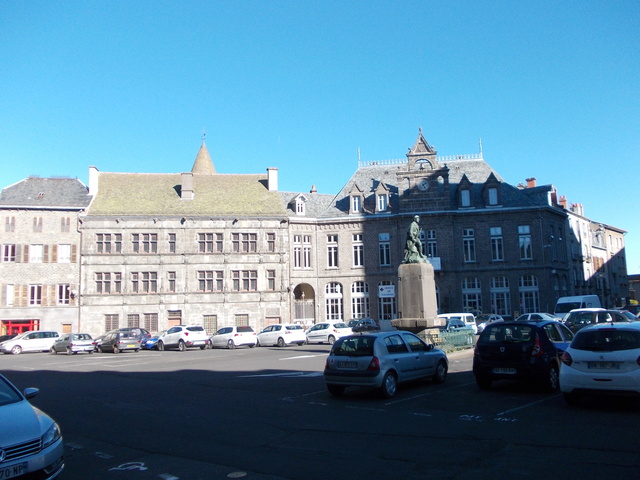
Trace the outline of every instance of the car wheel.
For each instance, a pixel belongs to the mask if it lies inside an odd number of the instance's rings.
[[[17,345],[13,347],[12,346],[11,353],[15,355],[22,353],[22,349],[21,346]]]
[[[180,340],[178,344],[178,349],[183,352],[187,350],[187,349],[186,345],[184,341]]]
[[[261,345],[260,340],[258,339],[256,339],[256,346],[260,347]]]
[[[206,346],[208,345],[203,345],[205,346],[200,346],[200,349],[203,350],[208,347]]]
[[[233,340],[229,340],[228,343],[228,348],[231,349],[235,349],[236,347],[236,346]]]
[[[88,353],[90,354],[94,353],[94,350],[89,350]]]
[[[299,341],[298,346],[303,346],[306,342],[300,342]]]
[[[328,342],[331,346],[332,345],[335,343],[335,337],[332,335],[331,334],[328,338]]]
[[[157,345],[157,349],[160,351],[164,351],[165,350],[165,346],[163,342],[162,341],[158,341]]]
[[[66,354],[68,355],[72,355],[73,352],[72,351],[70,347],[67,347],[66,350]]]
[[[345,387],[346,386],[331,384],[327,384],[327,389],[332,396],[340,396],[344,393]]]
[[[571,406],[579,406],[581,402],[581,396],[574,392],[570,392],[572,393],[563,393],[563,397],[566,403]]]
[[[491,388],[492,381],[490,378],[482,376],[477,375],[475,378],[477,384],[479,388],[483,390],[487,390]]]
[[[103,353],[103,348],[100,346],[98,346],[97,349],[98,353]]]
[[[120,350],[118,346],[116,345],[118,344],[114,344],[113,349],[113,353],[116,354],[120,353]]]
[[[436,368],[436,371],[432,378],[433,382],[439,384],[444,383],[446,379],[448,370],[447,364],[444,360],[440,360]]]
[[[256,346],[255,342],[254,344],[250,344],[249,347],[250,348],[254,348]]]
[[[279,339],[278,337],[277,346],[280,347],[285,347],[286,345],[286,344],[283,338],[281,336]]]
[[[559,374],[557,365],[552,365],[549,369],[547,373],[547,377],[544,381],[543,386],[544,390],[551,393],[556,392],[559,388]]]
[[[54,347],[50,347],[52,348],[49,350],[50,353],[55,355],[56,353],[57,355],[57,352]]]
[[[394,396],[397,390],[397,378],[393,372],[387,372],[384,377],[382,382],[381,389],[381,393],[384,398],[390,398]]]

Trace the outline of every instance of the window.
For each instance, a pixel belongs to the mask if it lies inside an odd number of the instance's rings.
[[[119,327],[119,315],[117,314],[105,314],[104,316],[105,326],[105,330],[108,331],[116,329]]]
[[[143,233],[145,234],[132,234],[132,238],[133,250],[134,253],[157,253],[157,234]]]
[[[518,227],[520,258],[521,260],[525,260],[532,259],[532,242],[530,229],[530,225],[523,225]]]
[[[328,268],[338,268],[338,235],[328,235],[327,240],[328,243],[327,248],[327,264]]]
[[[266,234],[267,246],[267,251],[268,253],[272,253],[276,252],[276,237],[275,233],[268,233]]]
[[[249,270],[242,271],[232,271],[233,291],[257,291],[257,271]]]
[[[176,234],[174,233],[169,233],[168,236],[168,247],[169,253],[176,253]]]
[[[249,315],[247,314],[236,314],[235,317],[235,325],[238,326],[249,326]]]
[[[276,271],[274,270],[268,270],[266,271],[267,283],[267,290],[271,291],[275,291],[276,289]]]
[[[157,293],[157,272],[132,272],[132,293]]]
[[[478,313],[482,311],[481,298],[481,288],[479,279],[475,277],[468,277],[463,280],[462,286],[463,306],[464,312],[471,312]]]
[[[221,253],[223,250],[223,237],[222,233],[198,233],[198,239],[199,253]]]
[[[312,251],[311,236],[305,235],[303,238],[303,266],[306,270],[311,268]]]
[[[293,246],[293,267],[298,269],[302,267],[302,254],[301,235],[294,235]]]
[[[488,204],[493,206],[494,205],[498,205],[498,189],[494,187],[492,187],[488,189]]]
[[[490,231],[491,255],[492,261],[504,261],[503,240],[501,227],[491,227]]]
[[[101,294],[110,294],[112,293],[117,294],[121,293],[121,273],[99,272],[95,274],[96,284],[96,293]]]
[[[540,311],[539,306],[539,301],[538,282],[537,277],[530,275],[525,275],[521,277],[520,276],[519,285],[520,305],[521,313],[528,313]]]
[[[58,255],[57,262],[60,263],[70,263],[71,261],[71,245],[67,244],[60,244],[62,245],[58,245]]]
[[[5,262],[15,262],[16,260],[16,245],[14,244],[5,244],[4,246],[3,244],[2,261]]]
[[[96,241],[97,253],[122,253],[122,234],[96,234]]]
[[[491,296],[491,313],[493,313],[505,316],[511,314],[509,283],[507,277],[501,276],[491,278],[490,298]]]
[[[463,255],[465,263],[471,263],[476,261],[475,246],[474,229],[463,229]]]
[[[257,233],[232,233],[232,246],[233,252],[240,253],[253,253],[257,252]]]
[[[351,318],[354,319],[368,318],[370,314],[369,292],[367,283],[362,281],[358,281],[351,284]]]
[[[29,285],[29,305],[42,305],[42,285]]]
[[[351,208],[353,213],[358,213],[361,211],[362,205],[362,200],[360,196],[352,196],[351,199]]]
[[[223,289],[223,271],[197,271],[198,283],[198,292],[221,292]]]
[[[139,314],[128,314],[127,317],[127,327],[134,328],[139,328],[140,326],[140,321]]]
[[[385,296],[378,295],[378,300],[379,320],[388,320],[395,319],[397,315],[397,310],[396,299],[395,295],[391,296]],[[394,286],[393,282],[389,281],[383,281],[378,283],[378,292],[386,291],[386,289],[380,287],[385,287]]]
[[[298,198],[297,198],[295,203],[296,213],[298,215],[305,215],[305,206],[306,198],[302,196]]]
[[[381,233],[378,235],[379,245],[379,262],[380,266],[391,266],[390,249],[390,234],[386,233]]]
[[[343,311],[343,303],[342,288],[340,284],[336,282],[331,282],[325,286],[325,318],[327,321],[332,320],[344,320]]]
[[[383,212],[387,210],[388,204],[388,196],[385,194],[378,194],[377,197],[377,211]]]
[[[56,290],[57,305],[69,305],[70,301],[70,284],[58,284]]]
[[[426,230],[426,250],[425,255],[429,257],[438,257],[437,245],[436,232],[435,230]],[[424,241],[423,244],[424,246]]]
[[[41,233],[43,230],[43,218],[41,217],[34,217],[33,220],[33,232],[36,233]]]
[[[145,313],[144,316],[144,328],[151,332],[155,332],[158,331],[158,314],[156,313]]]
[[[471,207],[470,190],[466,189],[460,191],[461,206],[464,207]]]
[[[14,302],[15,288],[13,284],[9,284],[7,285],[6,286],[6,292],[5,290],[6,295],[5,306],[10,307],[14,306]]]
[[[11,217],[7,216],[9,217],[5,217],[5,232],[15,232],[15,217]]]
[[[167,272],[168,287],[168,292],[172,293],[176,292],[176,272],[174,271],[169,271],[171,272]]]
[[[29,263],[42,263],[43,261],[43,245],[30,245],[29,250]]]
[[[64,233],[69,233],[70,231],[71,218],[69,217],[62,217],[61,220],[61,232]]]
[[[364,267],[364,255],[363,234],[352,234],[353,246],[353,267]]]
[[[217,332],[218,328],[217,319],[217,315],[213,314],[206,314],[208,315],[203,315],[203,326],[208,333],[210,333]]]

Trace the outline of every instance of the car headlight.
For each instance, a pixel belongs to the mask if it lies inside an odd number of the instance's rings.
[[[42,447],[43,449],[47,447],[57,441],[61,436],[61,432],[59,426],[54,421],[51,426],[45,433],[42,437]]]

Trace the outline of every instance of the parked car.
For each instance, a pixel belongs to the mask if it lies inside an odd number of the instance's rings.
[[[354,326],[348,325],[346,326],[350,327],[353,333],[369,331],[380,331],[381,327],[379,322],[371,318],[364,318],[359,320]]]
[[[443,314],[438,314],[438,318],[442,319],[445,321],[448,319],[457,319],[462,320],[465,324],[473,329],[474,333],[477,333],[477,327],[475,321],[475,317],[470,313],[447,313]]]
[[[155,334],[151,334],[151,336],[147,338],[144,338],[141,342],[141,348],[149,350],[153,349],[157,350],[157,344],[159,337],[166,333],[166,329],[162,331]]]
[[[339,338],[333,345],[325,363],[324,378],[328,391],[335,396],[341,395],[348,386],[372,387],[378,389],[384,397],[389,398],[395,395],[398,385],[405,382],[422,378],[430,378],[436,383],[444,383],[448,370],[448,360],[445,352],[423,341],[415,335],[406,331],[381,331],[355,334]]]
[[[49,353],[56,354],[59,352],[64,352],[69,355],[81,352],[93,353],[95,349],[94,341],[91,335],[87,333],[68,333],[62,335],[56,339],[51,348]]]
[[[514,321],[521,322],[533,321],[535,322],[543,320],[550,321],[561,321],[561,318],[549,313],[539,312],[529,313],[523,314],[517,317]]]
[[[352,319],[347,322],[346,323],[348,327],[352,328],[362,319]]]
[[[303,345],[306,341],[306,336],[303,328],[297,324],[288,325],[278,324],[265,327],[262,331],[257,334],[256,346],[271,346],[275,345],[282,347],[293,344]]]
[[[59,336],[59,332],[49,331],[28,331],[17,335],[13,338],[0,343],[0,351],[6,354],[19,354],[23,352],[48,352],[55,341]]]
[[[477,333],[481,333],[487,325],[497,322],[506,320],[500,315],[496,314],[480,314],[475,317],[475,321],[477,329]]]
[[[0,417],[2,421],[0,433],[0,474],[2,479],[15,478],[34,478],[49,480],[57,477],[64,468],[64,447],[60,428],[54,420],[42,411],[30,404],[29,400],[37,395],[39,390],[35,388],[26,388],[22,393],[4,376],[0,374]]]
[[[210,340],[203,326],[199,325],[179,325],[170,328],[163,334],[159,336],[156,345],[157,349],[161,351],[173,348],[176,348],[181,351],[185,351],[191,347],[198,347],[203,350],[208,347]]]
[[[462,331],[468,331],[473,332],[472,327],[467,325],[465,322],[458,318],[448,318],[445,320],[445,324],[439,327],[440,330],[445,332]]]
[[[563,365],[560,371],[560,388],[566,402],[571,405],[578,405],[584,396],[597,394],[618,395],[640,395],[640,322],[630,322],[628,323],[613,323],[592,325],[577,332],[569,347],[562,356]]]
[[[13,333],[15,334],[12,334],[0,335],[0,343],[5,342],[3,341],[9,340],[17,336],[17,334]]]
[[[640,320],[638,317],[628,310],[620,309],[615,309],[618,311],[623,315],[629,319],[631,321],[638,321]]]
[[[338,339],[345,336],[350,335],[354,332],[344,322],[321,322],[312,326],[305,332],[306,334],[307,343],[324,343],[333,344]]]
[[[231,326],[221,328],[212,336],[210,338],[212,348],[225,348],[234,349],[240,346],[248,346],[251,348],[255,347],[257,342],[256,334],[251,326]]]
[[[138,329],[128,329],[119,329],[108,332],[101,338],[99,343],[97,343],[96,348],[99,353],[110,352],[117,354],[129,350],[137,352],[141,349],[141,340],[144,334]]]
[[[589,325],[604,323],[636,321],[638,319],[630,319],[618,310],[608,310],[599,308],[572,309],[565,317],[564,324],[575,333],[581,329]]]
[[[547,320],[535,321],[498,322],[488,325],[479,336],[474,349],[473,370],[477,385],[482,389],[488,389],[494,381],[501,380],[535,381],[546,390],[552,392],[558,390],[561,356],[573,338],[573,333],[560,322]]]

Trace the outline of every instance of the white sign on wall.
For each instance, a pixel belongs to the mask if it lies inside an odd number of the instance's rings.
[[[378,288],[378,297],[381,298],[391,298],[395,297],[395,285],[379,285]]]

